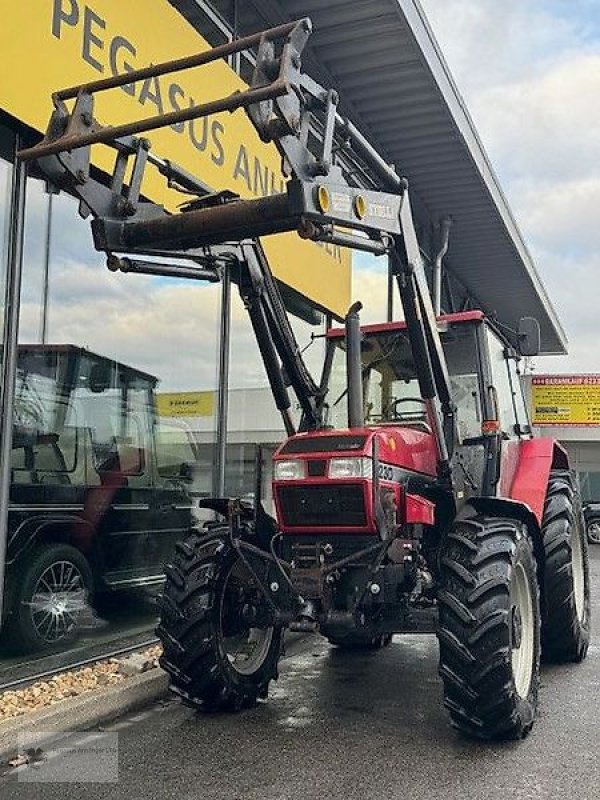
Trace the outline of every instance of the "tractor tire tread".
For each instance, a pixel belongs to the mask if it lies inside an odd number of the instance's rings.
[[[438,634],[440,649],[439,673],[444,685],[445,704],[453,725],[466,735],[481,739],[518,739],[527,735],[534,721],[539,681],[539,655],[535,660],[529,696],[524,700],[517,693],[512,672],[510,638],[511,634],[510,589],[512,566],[517,555],[527,563],[535,591],[535,606],[538,600],[535,561],[532,544],[519,523],[509,519],[488,518],[478,515],[457,522],[443,544],[441,563],[441,589],[438,593],[440,616]],[[535,625],[539,652],[539,613]]]
[[[554,470],[550,472],[542,522],[542,534],[545,558],[543,576],[542,637],[542,653],[545,661],[559,663],[582,661],[587,653],[589,642],[589,584],[587,544],[578,488],[572,472],[566,470]],[[575,601],[572,559],[572,538],[574,531],[580,538],[584,563],[584,597],[585,609],[582,621],[578,616]]]
[[[227,667],[227,657],[220,652],[216,630],[215,611],[218,607],[216,600],[220,577],[232,554],[223,526],[213,526],[203,535],[194,530],[176,547],[174,558],[165,570],[167,578],[159,606],[161,615],[156,631],[164,650],[159,662],[170,678],[170,688],[186,705],[209,712],[224,710],[236,711],[253,706],[259,698],[267,697],[269,682],[277,677],[277,664],[282,648],[282,633],[280,628],[273,628],[273,638],[263,663],[253,676],[241,676]]]

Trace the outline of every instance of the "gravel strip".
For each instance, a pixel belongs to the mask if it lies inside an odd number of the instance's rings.
[[[158,645],[120,658],[111,658],[83,668],[56,674],[46,681],[39,681],[23,689],[6,691],[0,695],[0,723],[59,703],[67,698],[75,697],[105,686],[113,686],[121,683],[136,675],[157,667],[161,649]]]

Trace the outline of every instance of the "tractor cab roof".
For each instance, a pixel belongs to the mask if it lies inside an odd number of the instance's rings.
[[[443,324],[450,325],[482,321],[485,317],[484,313],[480,310],[467,311],[444,315],[438,317],[438,322]],[[403,319],[398,321],[372,324],[361,326],[361,331],[365,334],[375,334],[405,330],[407,325]],[[343,338],[345,334],[345,328],[333,328],[328,330],[326,335],[328,339],[332,339]]]

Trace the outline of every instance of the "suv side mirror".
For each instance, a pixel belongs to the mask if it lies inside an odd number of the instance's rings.
[[[540,350],[540,329],[539,322],[534,317],[523,317],[519,320],[517,328],[518,348],[519,353],[523,356],[535,356],[539,354]]]

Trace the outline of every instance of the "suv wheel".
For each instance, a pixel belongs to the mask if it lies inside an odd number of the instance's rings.
[[[26,560],[20,573],[20,582],[15,591],[11,615],[7,624],[7,637],[10,644],[20,650],[29,651],[49,649],[73,640],[77,636],[82,616],[88,611],[93,582],[90,566],[84,556],[75,548],[67,544],[49,543],[38,547]]]

